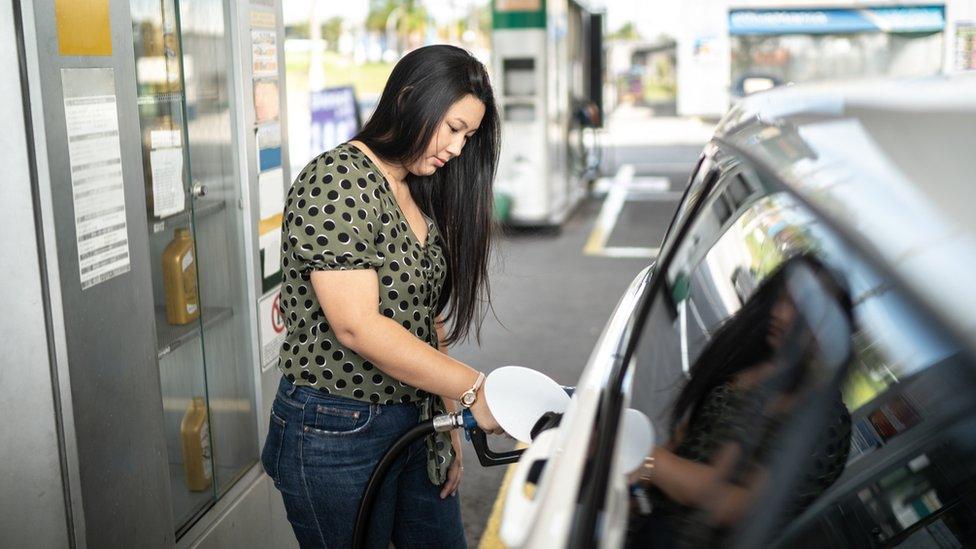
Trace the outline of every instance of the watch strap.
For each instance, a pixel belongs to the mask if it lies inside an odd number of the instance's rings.
[[[478,372],[478,377],[471,389],[461,394],[458,400],[463,407],[468,408],[476,402],[477,397],[477,393],[480,389],[486,377],[482,372]]]

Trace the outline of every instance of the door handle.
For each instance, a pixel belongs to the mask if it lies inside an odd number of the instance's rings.
[[[196,198],[202,198],[207,195],[208,189],[206,185],[201,183],[198,181],[194,181],[190,191],[192,195]]]

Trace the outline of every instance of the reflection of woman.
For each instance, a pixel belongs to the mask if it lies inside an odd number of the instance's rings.
[[[691,369],[691,378],[677,397],[673,411],[670,443],[657,447],[634,476],[647,489],[653,509],[649,517],[632,520],[630,546],[695,546],[721,544],[731,528],[752,509],[766,474],[765,464],[776,449],[777,438],[804,387],[803,371],[782,363],[777,356],[798,314],[784,287],[789,266],[801,262],[809,266],[850,317],[850,299],[823,267],[811,258],[800,256],[789,260],[767,278],[739,311],[718,329]],[[787,514],[797,514],[840,476],[846,461],[850,435],[850,414],[836,393],[829,424],[812,460],[813,469],[805,471]]]
[[[466,404],[486,432],[501,432],[483,400],[482,374],[445,354],[446,345],[466,336],[487,303],[486,268],[491,229],[491,187],[498,156],[498,118],[486,69],[466,51],[450,46],[430,46],[410,52],[395,66],[373,115],[356,138],[316,157],[300,172],[289,192],[284,212],[282,255],[283,278],[281,300],[288,332],[277,364],[282,373],[261,462],[282,494],[290,523],[302,547],[349,547],[357,508],[372,470],[392,443],[424,417]],[[466,545],[456,491],[462,476],[458,432],[433,436],[411,445],[392,466],[374,504],[368,546],[375,547],[455,547]],[[445,320],[453,321],[449,334],[442,327]]]

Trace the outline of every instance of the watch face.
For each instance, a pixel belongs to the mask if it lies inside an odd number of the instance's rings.
[[[462,395],[460,400],[463,405],[468,406],[474,403],[475,398],[474,394],[469,392]]]

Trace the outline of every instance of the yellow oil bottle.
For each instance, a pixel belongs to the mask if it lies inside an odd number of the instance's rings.
[[[182,420],[180,429],[182,445],[182,454],[187,488],[192,491],[204,491],[211,485],[213,476],[209,436],[209,426],[206,406],[202,397],[194,397]]]
[[[197,275],[193,241],[188,228],[177,228],[173,239],[164,250],[162,257],[166,315],[169,323],[176,325],[184,325],[199,318],[200,310],[197,287]]]

